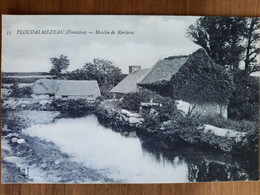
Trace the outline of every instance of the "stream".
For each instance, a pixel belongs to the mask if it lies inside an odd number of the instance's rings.
[[[163,143],[152,140],[143,140],[133,134],[127,135],[114,131],[99,124],[98,120],[95,115],[90,115],[82,118],[68,118],[58,119],[54,123],[34,125],[22,131],[27,135],[37,137],[53,143],[63,152],[71,156],[72,160],[89,168],[97,170],[101,174],[120,182],[125,183],[178,183],[200,181],[210,181],[241,180],[254,179],[254,170],[248,162],[243,159],[230,155],[204,148],[200,148],[183,144],[179,144],[167,146]]]

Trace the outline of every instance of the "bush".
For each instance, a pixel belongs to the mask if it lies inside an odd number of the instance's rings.
[[[236,86],[236,88],[230,99],[230,101],[228,109],[228,114],[229,118],[237,120],[241,120],[243,119],[253,121],[258,121],[259,113],[258,114],[259,102],[259,79],[254,77],[252,77],[248,76],[243,73],[243,71],[239,71],[234,72],[234,79]]]
[[[84,99],[79,99],[73,100],[75,99],[64,100],[60,99],[56,99],[52,101],[51,106],[51,107],[55,108],[53,109],[59,111],[62,113],[75,116],[78,116],[86,114],[90,111],[92,111],[95,109],[96,105],[95,103],[91,103]]]
[[[149,90],[144,89],[139,92],[131,93],[126,94],[123,99],[122,104],[122,108],[124,108],[133,111],[139,111],[141,101],[142,102],[148,102],[152,98],[154,102],[159,103],[164,103],[164,97],[161,96],[156,93]]]
[[[112,99],[113,97],[113,95],[110,91],[109,87],[105,86],[100,86],[100,90],[101,94],[104,98],[105,100],[108,99]]]
[[[199,143],[201,138],[201,133],[198,129],[198,122],[195,118],[184,116],[186,117],[180,117],[175,120],[173,120],[171,121],[171,125],[173,130],[178,136],[180,138],[186,142],[193,144]]]
[[[138,111],[140,107],[140,102],[144,101],[145,97],[144,98],[141,94],[137,93],[128,93],[130,94],[126,94],[123,98],[122,104],[122,108],[133,111]]]
[[[258,122],[244,120],[236,121],[224,119],[220,117],[212,117],[208,116],[208,117],[199,118],[198,121],[201,124],[208,124],[213,125],[220,128],[224,128],[231,129],[242,132],[246,132],[247,134],[243,141],[238,146],[237,144],[236,148],[241,154],[241,151],[251,153],[258,153],[258,143],[259,133],[258,126]]]
[[[104,101],[105,99],[105,97],[103,96],[99,96],[95,99],[99,101]]]
[[[32,93],[32,88],[31,86],[21,87],[19,89],[18,83],[14,83],[12,87],[11,88],[12,91],[10,95],[12,97],[24,98],[28,98],[31,97]]]
[[[153,83],[145,84],[137,84],[147,89],[155,92],[165,97],[170,97],[172,96],[172,92],[171,85],[169,81],[164,81],[164,80],[162,81],[158,81]]]
[[[158,103],[160,105],[152,107],[154,108],[154,112],[153,112],[149,109],[143,109],[141,113],[143,118],[144,118],[145,122],[144,124],[146,128],[150,127],[155,129],[156,128],[160,126],[161,126],[162,122],[182,117],[181,110],[180,112],[177,108],[174,100],[168,97],[164,97],[154,92],[147,90],[142,90],[139,92],[126,94],[123,99],[121,107],[132,111],[139,111],[141,101],[142,102],[148,102],[152,99],[154,103]]]
[[[224,128],[231,129],[242,132],[251,132],[258,131],[258,123],[250,121],[244,120],[236,121],[228,119],[225,119],[221,117],[206,116],[208,117],[200,117],[198,120],[200,124],[209,124],[220,128]]]
[[[11,84],[16,82],[21,83],[33,83],[39,79],[37,76],[35,77],[21,78],[3,77],[2,79],[2,83]]]

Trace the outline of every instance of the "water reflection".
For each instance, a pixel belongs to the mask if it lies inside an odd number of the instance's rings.
[[[83,118],[65,119],[60,119],[51,124],[41,125],[35,125],[23,131],[32,136],[37,136],[46,140],[54,142],[58,146],[62,152],[65,152],[71,155],[75,161],[82,163],[89,168],[96,169],[110,178],[124,182],[141,183],[188,182],[188,170],[189,168],[185,160],[176,155],[171,158],[166,157],[163,153],[156,155],[152,152],[145,150],[140,141],[140,139],[132,134],[130,137],[124,136],[100,125],[94,115],[91,115]]]
[[[250,161],[243,158],[211,150],[209,148],[186,145],[182,143],[170,144],[153,140],[149,140],[136,137],[134,133],[119,133],[100,125],[94,114],[83,118],[65,119],[60,119],[51,124],[41,125],[36,125],[23,131],[32,136],[37,136],[46,140],[54,142],[62,151],[71,155],[75,161],[79,162],[90,168],[95,169],[107,176],[118,181],[136,183],[157,183],[172,182],[205,181],[244,180],[247,179],[258,179],[258,166],[249,163],[256,160]]]
[[[188,167],[188,177],[189,181],[197,182],[202,181],[210,181],[249,180],[258,180],[258,161],[254,159],[248,159],[240,155],[240,156],[228,154],[208,148],[203,147],[199,147],[183,144],[185,143],[167,144],[167,145],[163,142],[158,141],[154,140],[145,140],[141,139],[142,146],[143,150],[152,155],[158,160],[162,159],[166,159],[170,161],[174,162],[176,158],[187,163]],[[252,162],[256,162],[253,165]]]

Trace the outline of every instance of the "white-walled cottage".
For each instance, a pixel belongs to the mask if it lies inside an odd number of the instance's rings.
[[[94,101],[97,97],[101,95],[98,83],[94,80],[59,80],[45,79],[41,79],[36,81],[33,85],[33,97],[37,99],[59,99],[57,98],[64,99],[86,99],[90,101]]]

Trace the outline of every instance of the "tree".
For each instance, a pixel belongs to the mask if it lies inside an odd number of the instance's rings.
[[[233,68],[237,68],[241,59],[241,55],[243,52],[243,30],[245,26],[246,22],[246,18],[230,17],[200,17],[194,25],[189,26],[187,34],[193,42],[199,45],[206,50],[209,55],[214,61],[214,62],[223,66],[229,65]]]
[[[66,73],[66,78],[70,80],[96,80],[100,86],[101,94],[107,98],[111,96],[109,92],[117,83],[121,81],[121,69],[114,65],[111,61],[103,59],[97,58],[96,58],[91,62],[87,63],[80,69],[75,70],[71,72]]]
[[[260,23],[259,18],[255,17],[256,18],[248,18],[247,20],[246,29],[244,33],[244,36],[247,41],[246,40],[245,49],[245,55],[244,59],[245,65],[245,73],[249,74],[252,72],[257,71],[259,70],[259,66],[256,66],[255,63],[257,62],[256,58],[260,51],[259,46],[259,41],[260,37],[259,33]]]
[[[258,121],[259,115],[258,109],[259,107],[259,80],[257,77],[245,76],[244,71],[238,69],[236,74],[234,74],[234,81],[236,86],[236,90],[233,93],[229,101],[228,114],[230,119],[239,120],[245,119],[247,120],[254,121]]]
[[[88,76],[89,79],[97,80],[99,84],[99,85],[109,87],[107,88],[111,88],[115,86],[116,82],[120,76],[121,74],[121,69],[117,67],[112,62],[104,59],[96,58],[90,63],[86,63],[83,67],[83,71],[85,71]]]
[[[65,78],[69,80],[91,80],[83,69],[77,69],[70,72],[68,72],[65,74]]]
[[[66,57],[68,56],[60,55],[60,57],[58,58],[55,57],[50,59],[52,64],[52,67],[50,71],[50,74],[56,75],[59,79],[60,78],[63,72],[63,71],[67,69],[70,63],[69,59]]]
[[[195,24],[190,26],[187,33],[193,42],[203,47],[214,61],[222,66],[229,65],[232,69],[233,79],[235,86],[235,90],[229,100],[229,117],[236,119],[251,119],[255,120],[258,106],[258,95],[258,82],[249,77],[250,73],[259,70],[259,66],[256,65],[257,60],[256,59],[259,52],[259,27],[260,23],[259,18],[248,18],[226,17],[200,17]],[[243,62],[245,66],[245,70],[241,70],[238,68]]]
[[[259,18],[250,18],[228,17],[200,17],[194,25],[189,26],[187,34],[193,42],[199,45],[206,50],[215,63],[219,64],[223,66],[228,65],[233,69],[238,69],[240,63],[243,62],[245,63],[245,68],[244,72],[249,75],[250,73],[258,70],[260,68],[255,65],[257,55],[259,54],[259,45],[257,45],[259,40]]]

